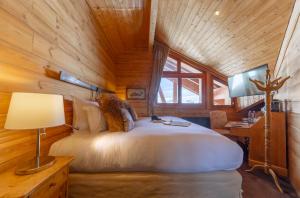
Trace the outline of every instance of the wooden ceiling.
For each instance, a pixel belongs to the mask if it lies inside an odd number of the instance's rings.
[[[97,20],[101,30],[108,41],[111,48],[111,52],[116,59],[123,54],[142,50],[146,50],[151,47],[154,39],[154,34],[153,30],[156,24],[151,21],[152,15],[157,13],[157,8],[156,11],[152,11],[153,3],[158,1],[144,0],[87,0],[87,1],[93,12],[93,13]]]
[[[159,0],[156,32],[156,39],[166,43],[173,49],[199,62],[213,67],[220,72],[228,76],[267,63],[274,69],[275,64],[288,22],[291,11],[295,0],[196,0]],[[219,11],[219,15],[216,15],[216,11]]]
[[[294,4],[294,0],[87,0],[97,20],[102,33],[106,39],[110,48],[110,53],[116,62],[129,53],[145,51],[152,47],[154,38],[169,45],[172,49],[193,59],[198,62],[212,67],[221,73],[229,76],[263,64],[267,63],[273,68],[275,64],[288,22],[292,8]],[[215,15],[217,10],[220,15]]]

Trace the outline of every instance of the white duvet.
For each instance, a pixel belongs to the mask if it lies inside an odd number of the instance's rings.
[[[150,122],[150,118],[143,118],[136,122],[136,126],[131,132],[101,132],[96,135],[91,135],[87,132],[75,133],[54,143],[50,148],[49,155],[63,156],[68,155],[74,156],[75,158],[71,165],[71,171],[78,172],[100,172],[123,171],[146,171],[169,172],[187,173],[237,169],[241,165],[243,158],[243,151],[236,143],[210,129],[194,124],[188,127],[171,126]],[[172,117],[164,117],[165,120],[171,120],[177,121],[183,119]]]

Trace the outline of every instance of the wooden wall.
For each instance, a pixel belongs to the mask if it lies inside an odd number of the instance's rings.
[[[10,92],[13,91],[26,91],[59,93],[65,95],[75,95],[83,97],[87,97],[90,95],[89,91],[46,78],[44,74],[44,67],[48,66],[53,69],[64,70],[72,74],[85,81],[111,89],[114,89],[115,84],[114,65],[110,57],[106,52],[106,48],[105,44],[100,37],[90,10],[85,0],[66,0],[62,1],[58,0],[0,0],[0,26],[2,27],[0,33],[0,91]]]
[[[0,170],[7,168],[12,166],[21,160],[23,161],[34,156],[36,139],[34,131],[9,131],[3,129],[12,91],[52,93],[61,94],[68,98],[72,95],[84,98],[89,98],[91,94],[89,90],[51,79],[45,76],[45,66],[55,70],[64,70],[87,82],[113,90],[115,89],[114,63],[110,57],[106,52],[106,41],[100,36],[102,32],[97,27],[90,10],[85,0],[0,0],[0,7],[0,120]],[[71,130],[69,127],[56,127],[58,128],[49,129],[47,135],[42,141],[42,153],[45,154],[52,143],[57,140],[69,134]],[[66,100],[65,105],[67,123],[71,124],[72,118],[72,107],[71,102]]]
[[[117,85],[117,93],[120,98],[126,99],[126,88],[146,88],[146,94],[148,94],[151,79],[152,71],[152,54],[149,50],[149,52],[140,52],[124,55],[121,56],[116,64]],[[132,100],[128,101],[136,108],[137,113],[141,116],[148,116],[148,99],[145,100]]]
[[[291,79],[288,80],[286,84],[279,92],[275,97],[282,100],[286,100],[287,107],[288,137],[288,151],[289,173],[289,177],[297,192],[300,196],[300,66],[299,68],[300,62],[300,0],[297,0],[294,8],[284,40],[282,46],[275,70],[275,77],[291,75]]]

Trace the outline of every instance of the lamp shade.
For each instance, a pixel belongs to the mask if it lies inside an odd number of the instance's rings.
[[[31,93],[26,93],[14,92],[12,96],[10,103],[6,121],[4,128],[7,129],[34,129],[52,127],[61,125],[65,124],[64,108],[63,101],[63,97],[60,95],[47,94]]]

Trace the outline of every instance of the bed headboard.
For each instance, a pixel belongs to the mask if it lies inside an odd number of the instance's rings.
[[[33,130],[20,131],[16,130],[5,130],[4,126],[9,105],[11,97],[11,93],[0,92],[0,171],[10,168],[14,167],[18,162],[28,160],[34,158],[35,154],[36,132]],[[63,126],[58,127],[50,128],[46,130],[47,134],[45,137],[41,137],[41,155],[47,154],[50,147],[52,143],[60,139],[69,135],[72,131],[71,127]],[[73,112],[72,101],[68,100],[64,100],[64,104],[65,114],[66,123],[72,125],[73,116]]]

